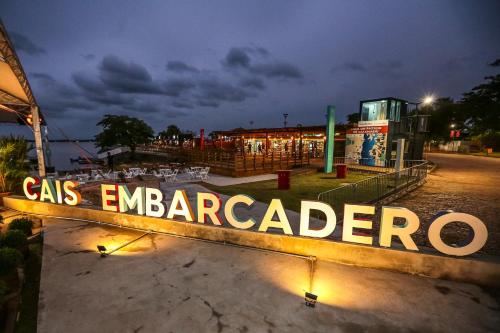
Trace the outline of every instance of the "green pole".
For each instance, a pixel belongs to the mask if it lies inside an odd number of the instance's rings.
[[[325,157],[324,168],[324,173],[332,173],[333,169],[334,153],[334,147],[335,125],[335,107],[330,104],[327,108],[327,114],[326,137]]]

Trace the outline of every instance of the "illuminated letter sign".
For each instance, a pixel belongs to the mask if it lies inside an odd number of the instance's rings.
[[[468,214],[451,212],[438,217],[431,223],[428,232],[429,242],[436,250],[446,255],[465,256],[477,252],[485,245],[488,235],[486,226],[480,219]],[[102,210],[123,213],[135,210],[137,214],[161,218],[167,210],[162,191],[156,188],[136,187],[132,195],[126,185],[110,184],[101,184]],[[213,225],[222,226],[225,220],[218,214],[222,208],[222,201],[217,194],[201,192],[196,193],[196,215],[184,190],[175,190],[166,218],[171,220],[180,217],[189,222],[205,224],[209,219]],[[415,213],[405,208],[395,207],[382,207],[378,244],[382,247],[391,247],[393,238],[397,238],[407,250],[415,251],[419,250],[412,236],[420,228],[420,221]],[[77,205],[82,201],[77,182],[69,180],[64,181],[27,177],[22,184],[23,192],[28,199],[60,204]],[[300,218],[298,228],[298,235],[307,237],[324,238],[332,235],[336,227],[336,214],[333,208],[325,202],[302,200],[300,208]],[[373,236],[356,233],[355,229],[372,230],[373,223],[371,219],[357,217],[356,214],[375,215],[375,206],[345,204],[342,231],[342,241],[369,245],[373,245]],[[271,229],[280,229],[282,234],[294,236],[294,233],[281,199],[272,199],[268,206],[257,230],[261,232],[267,232]],[[249,213],[255,200],[247,195],[240,194],[228,198],[224,205],[223,213],[228,224],[234,228],[246,230],[256,226],[256,220],[250,215],[237,217],[234,210],[237,205],[243,206]],[[473,230],[473,236],[466,245],[454,246],[447,245],[440,236],[442,228],[453,221],[468,224]],[[320,226],[311,226],[311,211],[321,212],[326,218],[317,221]],[[405,222],[400,225],[394,223],[394,219],[401,219]]]
[[[479,219],[471,215],[463,213],[449,213],[439,217],[432,222],[429,228],[428,235],[429,240],[433,247],[439,251],[445,254],[457,256],[464,256],[472,254],[480,250],[486,243],[488,234],[485,224]],[[460,247],[453,247],[446,244],[442,241],[440,234],[443,227],[447,224],[452,222],[460,222],[468,224],[473,230],[474,235],[472,240],[468,245]]]

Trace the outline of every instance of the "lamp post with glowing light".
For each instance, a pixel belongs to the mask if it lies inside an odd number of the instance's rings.
[[[419,126],[419,121],[418,123],[419,118],[418,111],[421,104],[425,106],[429,106],[433,104],[435,100],[435,96],[430,94],[423,97],[420,102],[407,102],[407,104],[410,104],[415,105],[415,113],[413,116],[415,119],[414,123],[412,120],[410,128],[413,131],[412,136],[413,136],[412,140],[411,155],[412,159],[415,158],[416,134],[418,130]],[[415,125],[412,124],[415,123]]]

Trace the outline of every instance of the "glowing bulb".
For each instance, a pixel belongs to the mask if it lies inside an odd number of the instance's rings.
[[[422,103],[425,105],[429,105],[433,103],[434,101],[434,96],[432,95],[428,95],[423,98]]]

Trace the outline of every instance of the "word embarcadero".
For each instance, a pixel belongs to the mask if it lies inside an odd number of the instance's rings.
[[[166,214],[166,219],[177,219],[181,216],[186,222],[209,223],[219,226],[224,223],[219,213],[223,212],[226,220],[232,227],[245,230],[254,227],[258,222],[252,217],[245,220],[238,218],[233,210],[237,205],[252,206],[255,200],[248,196],[241,194],[230,197],[223,206],[221,199],[215,193],[198,192],[196,196],[196,215],[184,190],[176,190],[169,208],[165,207],[163,194],[158,188],[138,187],[131,194],[126,185],[110,184],[101,184],[102,210],[123,213],[134,210],[137,214],[162,218]],[[428,238],[431,245],[441,253],[456,256],[466,256],[478,251],[486,244],[488,232],[485,224],[478,218],[466,213],[449,212],[436,218],[429,227]],[[378,243],[381,247],[391,247],[393,237],[397,237],[407,250],[417,251],[419,250],[411,236],[419,229],[420,221],[415,213],[405,208],[397,207],[382,207]],[[337,220],[335,212],[331,206],[323,202],[307,200],[301,200],[299,236],[322,238],[330,236],[336,228]],[[23,183],[23,190],[28,199],[68,205],[78,205],[81,201],[81,195],[75,188],[78,182],[42,179],[39,194],[33,191],[32,186],[41,183],[37,178],[27,177]],[[357,218],[358,214],[375,215],[375,205],[361,205],[345,204],[342,231],[342,241],[374,246],[373,236],[356,234],[355,229],[371,230],[374,221]],[[294,235],[281,199],[272,199],[258,227],[258,232],[266,232],[271,228],[281,229],[285,235]],[[466,223],[473,231],[473,236],[468,244],[461,246],[450,246],[443,241],[440,234],[443,227],[452,222]],[[318,229],[310,229],[310,219],[311,211],[321,211],[326,217],[323,228]],[[404,224],[394,224],[396,219],[405,220]]]

